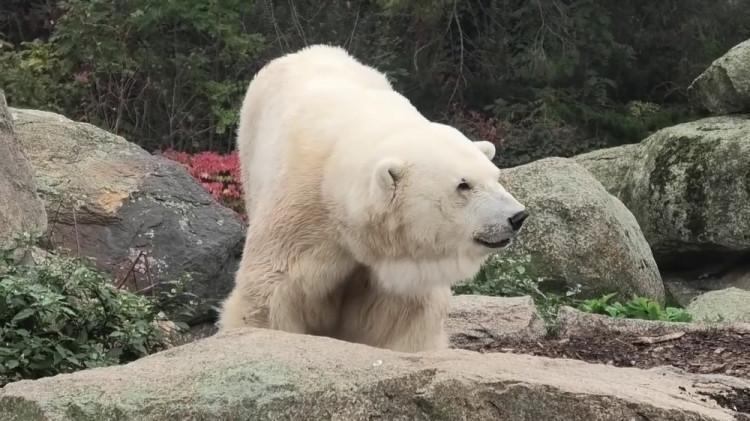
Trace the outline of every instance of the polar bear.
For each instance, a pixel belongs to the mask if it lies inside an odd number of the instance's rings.
[[[471,141],[455,128],[427,120],[407,99],[395,91],[384,74],[364,64],[337,46],[314,45],[272,60],[257,73],[249,85],[240,113],[237,141],[249,224],[243,254],[232,291],[225,301],[217,324],[221,330],[246,326],[325,336],[405,352],[425,351],[448,346],[443,329],[452,283],[473,277],[489,255],[510,244],[529,213],[499,182],[499,169],[491,162],[496,148],[488,141]]]

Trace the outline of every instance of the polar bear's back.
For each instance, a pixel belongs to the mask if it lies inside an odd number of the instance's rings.
[[[339,47],[323,45],[315,45],[270,61],[255,76],[249,86],[240,112],[237,144],[240,157],[243,186],[246,192],[245,197],[246,210],[251,217],[255,212],[258,201],[253,198],[265,197],[275,190],[274,184],[289,174],[285,165],[292,165],[293,161],[283,154],[304,153],[305,145],[290,145],[286,142],[293,137],[289,132],[307,124],[310,131],[314,130],[308,123],[317,121],[327,112],[335,112],[334,107],[315,106],[316,98],[320,98],[319,103],[324,104],[323,96],[330,96],[338,90],[357,89],[392,92],[392,86],[383,73],[361,63]],[[326,155],[325,145],[317,145],[314,152]],[[341,95],[341,102],[348,99]],[[297,153],[292,148],[301,149]]]
[[[346,82],[364,88],[373,89],[392,90],[391,84],[381,72],[360,62],[340,47],[324,45],[315,45],[303,49],[296,53],[283,57],[292,64],[293,70],[301,73],[300,77],[292,78],[303,83],[314,83],[317,78],[332,79],[341,82]]]

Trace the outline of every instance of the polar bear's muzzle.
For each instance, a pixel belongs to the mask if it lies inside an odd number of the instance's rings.
[[[501,248],[506,246],[510,243],[511,239],[505,239],[495,242],[489,242],[480,238],[475,238],[474,240],[478,243],[488,248]]]
[[[508,221],[511,226],[512,230],[516,233],[520,230],[522,226],[524,221],[528,218],[529,214],[526,210],[524,210],[517,213],[508,219]]]
[[[529,214],[525,209],[511,216],[501,223],[486,226],[480,231],[476,233],[473,238],[475,242],[488,248],[496,249],[506,247],[515,237],[522,227],[524,221],[528,218]]]

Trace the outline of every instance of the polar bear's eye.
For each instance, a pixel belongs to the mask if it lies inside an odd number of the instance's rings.
[[[462,179],[461,183],[459,185],[458,183],[457,189],[460,190],[464,191],[472,189],[469,183]]]

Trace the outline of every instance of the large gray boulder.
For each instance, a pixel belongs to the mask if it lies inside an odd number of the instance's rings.
[[[689,93],[693,102],[700,108],[716,115],[750,112],[750,40],[747,40],[730,49],[727,53],[713,62],[709,68],[696,78],[689,88]]]
[[[91,420],[116,419],[121,421],[330,419],[337,420],[553,420],[733,420],[737,414],[700,393],[745,393],[750,385],[737,379],[732,383],[670,371],[644,370],[511,354],[483,354],[462,350],[447,350],[415,354],[398,353],[321,337],[255,329],[236,329],[135,361],[127,365],[89,370],[36,380],[11,383],[0,390],[0,414],[9,420]]]
[[[12,117],[6,103],[4,93],[0,89],[0,248],[11,246],[14,238],[24,233],[35,234],[43,234],[47,227],[47,220],[43,202],[36,193],[36,187],[28,160],[21,148],[15,135]]]
[[[565,282],[571,286],[577,284],[582,285],[581,297],[592,297],[613,292],[628,297],[635,293],[663,302],[664,290],[659,272],[648,245],[633,215],[618,199],[613,196],[588,172],[572,160],[563,158],[547,158],[533,163],[502,171],[501,183],[520,201],[526,205],[531,215],[514,243],[499,255],[513,257],[531,256],[531,271],[527,274]]]
[[[744,253],[750,251],[750,119],[746,116],[707,118],[660,130],[638,144],[601,150],[577,156],[574,160],[593,174],[609,192],[619,198],[635,216],[660,265],[670,266],[674,263],[696,262],[697,260],[683,257],[703,253]]]
[[[152,282],[177,279],[185,274],[191,275],[193,282],[190,290],[204,298],[223,298],[231,289],[234,271],[241,252],[245,227],[237,214],[221,205],[178,164],[162,157],[154,156],[132,143],[89,124],[74,122],[60,115],[39,111],[12,109],[18,138],[31,163],[39,193],[46,205],[52,245],[65,247],[73,254],[95,258],[97,265],[119,281],[127,277],[127,285],[135,289],[149,288]]]

